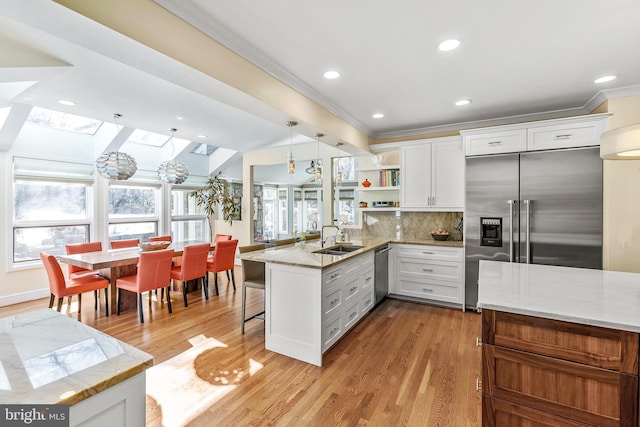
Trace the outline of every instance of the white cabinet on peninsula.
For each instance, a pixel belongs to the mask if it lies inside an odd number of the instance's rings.
[[[448,305],[452,305],[464,307],[464,292],[463,249],[456,247],[433,246],[404,244],[395,244],[395,282],[391,290],[393,294],[439,302]]]
[[[400,206],[404,210],[462,211],[464,206],[464,157],[461,137],[448,137],[414,141],[401,145],[401,160],[402,182],[400,194]]]
[[[322,366],[322,354],[326,351],[367,313],[373,307],[374,297],[374,251],[369,251],[324,269],[311,268],[266,262],[266,304],[265,347],[269,350],[277,352],[318,366]]]

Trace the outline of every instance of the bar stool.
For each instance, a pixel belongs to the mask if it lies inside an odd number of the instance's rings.
[[[265,308],[260,312],[246,319],[246,288],[265,290],[265,267],[263,262],[259,262],[242,259],[241,261],[243,277],[242,288],[242,323],[241,330],[243,335],[245,332],[245,323],[250,320],[256,318],[264,319]],[[240,254],[260,250],[264,250],[267,246],[263,243],[239,247]]]

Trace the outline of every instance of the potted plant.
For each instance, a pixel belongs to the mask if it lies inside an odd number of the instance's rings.
[[[189,196],[194,198],[197,205],[202,206],[209,222],[210,230],[210,237],[213,242],[213,220],[217,212],[218,206],[221,210],[223,219],[231,224],[234,219],[238,217],[239,204],[234,203],[233,197],[229,194],[226,181],[223,179],[220,172],[213,177],[209,178],[205,186],[190,193]]]

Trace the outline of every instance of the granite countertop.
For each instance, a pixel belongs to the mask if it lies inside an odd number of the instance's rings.
[[[603,327],[640,333],[640,273],[631,273],[588,269],[490,261],[479,261],[479,286],[478,307],[481,308]]]
[[[0,402],[7,404],[63,404],[74,405],[142,372],[153,365],[152,356],[101,332],[51,309],[41,310],[0,319]]]
[[[430,239],[421,240],[419,239],[396,239],[384,237],[367,237],[363,238],[355,238],[343,243],[338,242],[338,244],[363,246],[362,248],[344,255],[331,255],[312,253],[315,251],[322,249],[320,240],[313,240],[309,242],[302,241],[297,243],[283,246],[268,248],[264,250],[254,251],[240,254],[239,258],[253,261],[275,263],[310,268],[316,268],[323,269],[347,260],[351,258],[375,249],[387,243],[395,243],[429,245],[435,246],[456,247],[463,247],[463,242],[455,241],[437,241]],[[333,245],[324,246],[329,247]]]

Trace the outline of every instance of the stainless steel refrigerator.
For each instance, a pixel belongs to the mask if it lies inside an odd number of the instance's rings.
[[[602,161],[599,156],[599,147],[591,148],[573,149],[471,157],[466,158],[465,243],[465,295],[467,308],[476,309],[478,290],[477,284],[479,260],[490,260],[602,269]]]

